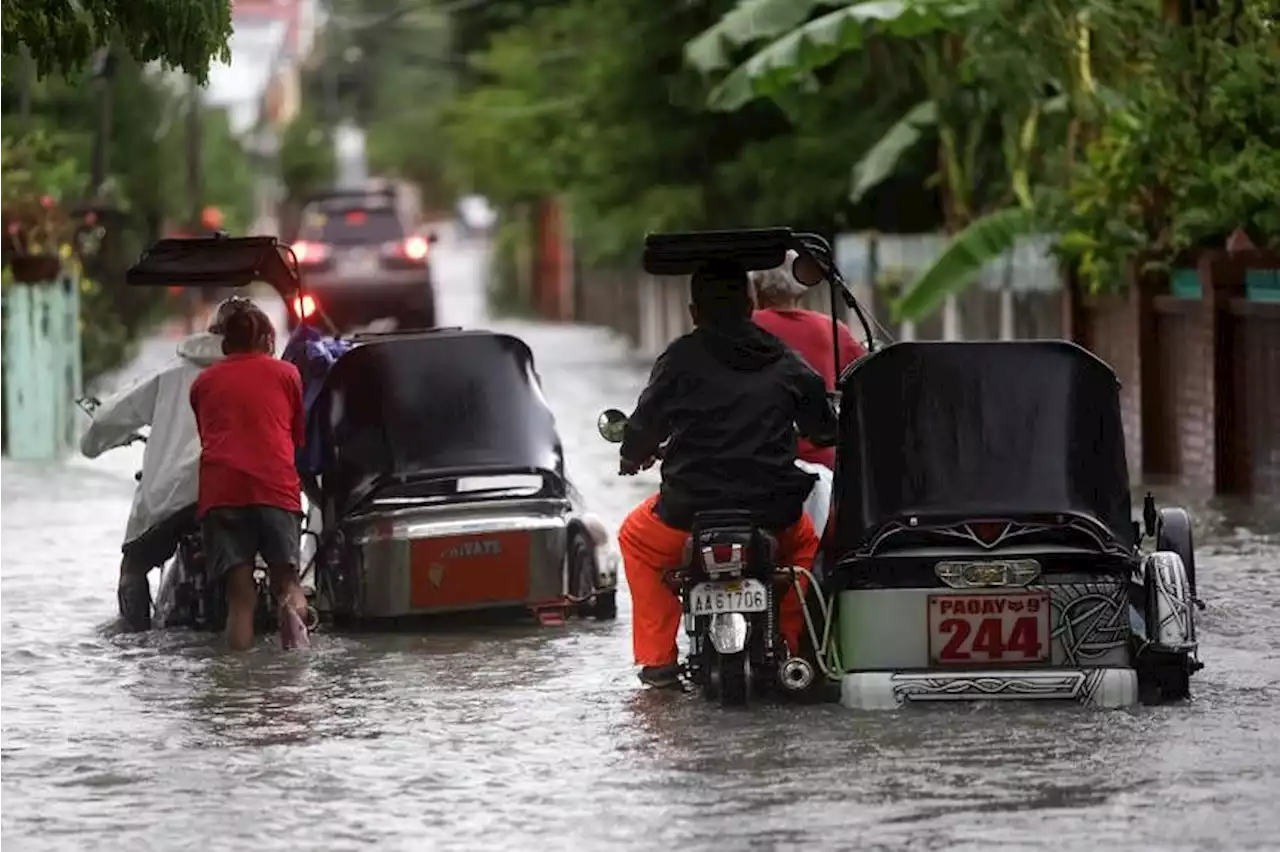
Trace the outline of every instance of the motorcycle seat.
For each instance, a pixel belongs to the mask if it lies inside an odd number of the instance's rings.
[[[699,513],[694,516],[693,531],[686,537],[682,551],[682,564],[687,565],[691,562],[696,537],[710,531],[723,532],[727,538],[736,538],[740,540],[747,534],[762,544],[766,558],[771,561],[777,556],[779,546],[777,538],[773,533],[755,523],[752,513],[738,510],[721,510]]]

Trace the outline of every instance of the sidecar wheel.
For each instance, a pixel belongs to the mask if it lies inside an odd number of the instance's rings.
[[[1159,510],[1158,517],[1156,550],[1176,552],[1182,560],[1191,594],[1192,600],[1198,600],[1196,569],[1192,523],[1188,512],[1182,508],[1170,507]]]
[[[583,530],[572,535],[566,560],[569,577],[568,587],[572,596],[576,598],[585,598],[594,591],[598,570],[596,550],[588,534]],[[601,591],[577,606],[580,615],[598,620],[610,620],[616,618],[617,613],[616,590]]]

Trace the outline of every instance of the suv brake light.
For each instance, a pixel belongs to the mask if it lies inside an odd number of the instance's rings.
[[[319,264],[327,258],[329,251],[326,244],[307,241],[297,241],[291,247],[299,264],[304,265]]]
[[[401,250],[405,258],[414,261],[421,261],[425,260],[428,254],[429,246],[427,240],[420,236],[409,236],[402,244]]]
[[[300,296],[295,296],[292,301],[293,314],[299,319],[306,319],[314,314],[318,306],[316,299],[310,294],[303,294]]]

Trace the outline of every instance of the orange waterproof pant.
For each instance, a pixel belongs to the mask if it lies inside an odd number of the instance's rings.
[[[618,542],[633,603],[633,647],[635,663],[641,666],[663,666],[676,663],[678,656],[676,640],[683,616],[679,599],[663,581],[663,572],[679,567],[688,533],[666,525],[653,511],[658,498],[655,494],[630,512],[619,530]],[[803,515],[799,521],[777,535],[779,565],[811,569],[819,546],[819,541],[808,515]],[[804,624],[801,599],[793,585],[785,594],[780,604],[780,631],[792,653],[798,653]],[[799,577],[800,587],[807,589],[807,579]]]

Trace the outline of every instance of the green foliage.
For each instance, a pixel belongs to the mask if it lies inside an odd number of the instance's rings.
[[[165,292],[124,286],[123,271],[169,225],[187,224],[194,209],[187,184],[188,150],[187,96],[172,89],[172,81],[145,71],[141,63],[122,59],[109,83],[112,105],[104,191],[97,200],[113,207],[99,218],[100,251],[84,260],[82,300],[83,332],[86,376],[113,368],[129,351],[129,345],[153,323],[164,304]],[[86,202],[92,194],[87,166],[91,163],[99,120],[100,81],[54,75],[31,83],[24,96],[22,75],[14,73],[16,61],[6,57],[4,80],[4,128],[6,137],[31,145],[42,139],[57,141],[44,157],[42,176],[36,183],[3,179],[7,209],[38,186],[58,187],[56,194],[66,203]],[[238,139],[231,133],[225,110],[204,109],[201,121],[201,141],[203,201],[221,208],[227,229],[239,232],[249,225],[253,212],[253,172]],[[30,104],[29,116],[15,109],[25,100]]]
[[[851,198],[855,202],[862,199],[868,191],[881,183],[896,171],[904,155],[922,140],[923,129],[937,123],[937,105],[931,101],[925,101],[912,108],[897,122],[866,152],[853,168]]]
[[[83,185],[84,175],[76,161],[69,156],[65,139],[42,130],[15,137],[5,135],[3,141],[3,178],[0,182],[3,194],[4,254],[7,260],[11,255],[56,255],[72,243],[78,223],[69,210],[68,203],[77,197]]]
[[[849,52],[862,49],[873,32],[882,32],[895,37],[909,39],[943,30],[971,11],[974,4],[960,0],[875,0],[868,2],[825,0],[805,3],[792,0],[747,0],[749,8],[734,10],[740,14],[749,11],[748,25],[725,27],[725,19],[689,45],[690,59],[704,70],[715,70],[726,57],[709,46],[724,40],[735,42],[783,34],[761,48],[734,70],[712,91],[708,101],[714,109],[735,110],[759,95],[776,96],[797,82],[811,89],[817,85],[812,73]],[[836,6],[840,8],[795,26],[797,8],[804,7]]]
[[[230,61],[227,43],[232,31],[230,0],[15,0],[4,0],[2,18],[4,55],[17,55],[25,48],[41,76],[60,72],[69,73],[80,72],[101,47],[120,46],[139,63],[157,60],[190,73],[203,83],[212,60]]]
[[[418,185],[427,207],[444,207],[452,199],[452,188],[446,180],[447,141],[441,129],[441,110],[455,91],[457,77],[465,63],[451,53],[449,18],[429,0],[332,0],[333,23],[320,35],[319,49],[325,58],[307,73],[302,85],[316,118],[330,125],[346,119],[366,130],[366,154],[371,174],[405,179]],[[502,4],[485,3],[484,12],[498,12]]]
[[[570,0],[529,13],[520,24],[492,34],[473,64],[480,83],[467,89],[445,113],[453,184],[483,192],[505,207],[547,195],[561,197],[571,205],[579,253],[588,263],[633,260],[646,230],[786,224],[826,231],[869,223],[881,197],[870,192],[862,205],[848,200],[848,159],[867,149],[922,94],[918,89],[875,79],[872,57],[853,57],[836,64],[830,87],[821,94],[792,91],[783,108],[760,102],[733,113],[706,111],[707,83],[684,63],[685,44],[732,4],[655,4],[638,0]],[[905,156],[902,164],[917,169],[913,186],[892,185],[897,221],[936,224],[933,195],[921,186],[930,166]],[[865,104],[851,121],[849,103]]]
[[[1224,15],[1189,28],[1152,20],[1143,34],[1135,33],[1134,56],[1145,72],[1131,77],[1121,89],[1123,100],[1106,110],[1096,138],[1085,149],[1083,161],[1069,186],[1052,196],[1051,210],[1063,235],[1059,249],[1063,256],[1078,264],[1083,279],[1095,289],[1116,289],[1124,279],[1123,268],[1139,252],[1168,260],[1183,250],[1204,246],[1218,247],[1237,226],[1248,231],[1258,245],[1280,245],[1280,85],[1280,62],[1275,25],[1265,21],[1263,3],[1242,4],[1239,16]]]
[[[974,221],[954,237],[942,254],[921,276],[914,281],[893,308],[895,321],[920,321],[927,318],[943,305],[948,297],[957,293],[974,281],[985,266],[1013,249],[1020,238],[1033,234],[1036,223],[1031,211],[1021,208],[1008,208],[984,216]]]
[[[929,98],[898,122],[856,162],[853,199],[895,172],[921,140],[934,141],[948,225],[957,235],[955,244],[916,285],[898,310],[917,319],[959,288],[1035,221],[1062,236],[1058,249],[1096,289],[1123,282],[1122,268],[1138,253],[1169,257],[1187,248],[1218,244],[1236,227],[1246,228],[1258,244],[1280,239],[1280,66],[1280,31],[1267,0],[1237,0],[1204,8],[1179,21],[1168,20],[1168,10],[1182,7],[1152,0],[1047,0],[1031,4],[1014,0],[904,0],[900,2],[851,2],[847,0],[742,0],[735,9],[687,45],[687,59],[705,72],[731,68],[735,49],[752,44],[754,52],[717,84],[708,102],[713,108],[736,109],[762,95],[786,104],[798,89],[831,97],[831,64],[881,46],[883,63],[899,58]]]
[[[299,198],[309,193],[332,185],[335,173],[333,136],[329,128],[320,122],[312,108],[304,107],[303,111],[289,124],[282,136],[279,157],[280,175],[287,194],[293,198]]]

